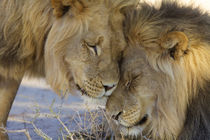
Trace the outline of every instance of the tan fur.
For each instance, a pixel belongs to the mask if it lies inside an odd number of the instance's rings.
[[[124,36],[122,30],[122,21],[124,17],[120,12],[121,9],[129,5],[135,4],[135,0],[130,1],[122,0],[68,0],[57,1],[55,0],[0,0],[0,69],[1,85],[5,82],[5,86],[10,86],[7,80],[14,80],[19,85],[23,76],[27,75],[31,77],[42,77],[46,76],[47,81],[58,94],[77,90],[77,86],[86,94],[93,98],[100,99],[109,96],[118,83],[119,75],[118,61],[120,58],[121,52],[125,46]],[[0,107],[0,118],[6,118],[12,103],[14,98],[10,98],[6,104]],[[14,92],[9,90],[0,93],[0,104],[4,102],[4,99]],[[5,124],[6,119],[0,120],[0,122]]]
[[[175,60],[179,59],[181,57],[186,53],[187,53],[188,45],[189,45],[189,41],[187,37],[184,33],[175,31],[173,32],[171,32],[162,37],[161,36],[160,42],[160,46],[164,48],[165,49],[172,49],[175,45],[175,50],[174,54],[171,54]]]
[[[201,13],[198,9],[193,9],[190,7],[183,7],[173,2],[163,2],[159,10],[146,4],[141,4],[140,10],[127,9],[125,24],[125,34],[129,44],[130,48],[124,52],[123,60],[121,70],[121,78],[117,88],[108,100],[106,107],[107,112],[115,123],[117,128],[122,135],[128,136],[132,139],[139,135],[138,139],[143,139],[146,137],[152,140],[201,140],[210,138],[210,121],[209,117],[210,111],[209,103],[210,95],[209,83],[210,79],[210,45],[209,41],[210,35],[210,17],[206,14]],[[141,121],[145,115],[148,115],[146,121]]]
[[[80,2],[82,1],[76,0],[51,0],[52,6],[54,9],[54,11],[53,12],[56,17],[60,17],[64,15],[66,11],[67,6],[71,6],[71,8],[74,8],[80,12],[84,9],[84,7],[82,3]]]

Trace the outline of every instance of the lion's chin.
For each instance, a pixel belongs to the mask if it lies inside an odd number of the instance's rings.
[[[144,127],[140,126],[127,127],[120,125],[119,128],[121,135],[126,136],[134,137],[141,136],[142,136],[142,133],[144,129]]]
[[[108,97],[107,96],[103,96],[99,98],[93,98],[86,95],[82,95],[84,96],[81,96],[84,101],[84,103],[88,104],[89,105],[95,105],[97,107],[105,107]]]

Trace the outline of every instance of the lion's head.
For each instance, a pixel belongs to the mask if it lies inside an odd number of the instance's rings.
[[[117,85],[119,80],[119,74],[118,63],[121,53],[125,46],[124,36],[122,29],[122,22],[124,17],[120,12],[121,9],[127,6],[135,3],[134,1],[118,0],[70,0],[52,0],[53,7],[55,8],[54,14],[58,17],[54,19],[52,27],[47,38],[45,52],[46,74],[47,80],[58,92],[67,90],[71,90],[76,87],[84,94],[90,97],[99,99],[110,95]]]
[[[208,38],[210,38],[209,21],[209,17],[189,8],[180,8],[175,5],[168,3],[165,7],[164,6],[158,10],[154,9],[147,5],[143,5],[142,9],[138,10],[132,10],[128,11],[125,23],[125,32],[129,46],[124,53],[121,68],[121,78],[118,86],[108,100],[106,105],[107,113],[110,117],[122,135],[127,136],[143,136],[153,140],[171,140],[178,139],[179,135],[184,135],[182,139],[200,139],[209,137],[209,119],[208,114],[210,109],[208,100],[210,96],[209,86],[210,76],[210,44]],[[186,117],[191,114],[189,119]],[[181,133],[185,131],[185,135]],[[193,107],[191,110],[191,104]]]
[[[110,97],[107,102],[106,108],[108,113],[112,118],[116,124],[117,124],[121,134],[126,135],[124,136],[130,135],[132,136],[139,135],[144,128],[151,123],[152,119],[152,114],[154,110],[155,106],[156,97],[160,91],[159,86],[161,85],[160,80],[161,76],[154,70],[150,67],[146,59],[146,56],[141,48],[128,48],[125,52],[123,61],[121,67],[121,78],[117,88]]]

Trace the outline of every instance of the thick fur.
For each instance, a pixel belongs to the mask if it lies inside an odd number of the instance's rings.
[[[191,100],[187,109],[187,114],[186,118],[187,118],[178,139],[181,140],[209,140],[210,138],[210,117],[209,119],[210,113],[210,87],[210,83],[208,83],[208,86],[203,90],[200,89],[199,93],[192,101]]]
[[[54,9],[53,13],[54,13],[55,16],[59,18],[59,17],[63,16],[68,9],[68,6],[71,5],[71,9],[73,9],[77,11],[78,12],[82,12],[84,10],[84,6],[82,2],[78,0],[51,0],[52,4],[52,6]]]
[[[125,42],[122,27],[122,21],[125,17],[120,13],[121,9],[129,5],[135,4],[135,0],[128,1],[126,0],[70,0],[1,0],[0,4],[0,81],[1,85],[5,84],[8,90],[0,92],[0,104],[6,101],[5,108],[1,105],[0,112],[0,125],[3,124],[5,126],[8,113],[16,92],[15,90],[9,90],[11,85],[16,91],[23,76],[27,75],[31,77],[46,77],[47,81],[58,94],[76,90],[76,85],[85,93],[90,97],[99,99],[104,96],[109,96],[119,81],[119,74],[118,61],[120,58],[121,52],[125,47]],[[109,88],[113,86],[112,90],[106,91],[105,86]],[[10,95],[14,97],[6,99]]]
[[[163,1],[159,8],[156,8],[150,5],[144,3],[140,4],[140,8],[136,10],[129,8],[126,11],[126,18],[124,24],[125,29],[124,32],[128,42],[132,48],[139,47],[144,50],[139,51],[139,57],[134,54],[125,55],[121,69],[122,73],[121,78],[126,73],[130,73],[126,75],[139,75],[135,73],[139,71],[143,73],[139,78],[145,80],[135,80],[134,84],[129,85],[135,90],[124,90],[126,84],[119,84],[124,83],[130,79],[123,77],[118,85],[122,86],[118,88],[109,99],[107,105],[107,111],[111,116],[116,115],[116,112],[126,112],[129,107],[129,103],[133,103],[131,107],[136,104],[140,108],[148,111],[142,111],[140,117],[146,113],[151,115],[145,125],[139,125],[131,127],[134,121],[124,120],[126,123],[121,122],[119,126],[124,134],[122,135],[139,135],[144,134],[154,140],[172,140],[176,139],[187,140],[205,140],[210,139],[210,120],[209,116],[210,112],[209,100],[210,92],[209,88],[210,74],[210,16],[206,13],[196,8],[192,8],[191,6],[183,6],[171,1]],[[182,32],[187,38],[187,48],[181,55],[177,55],[178,59],[174,56],[173,50],[175,53],[180,50],[177,47],[180,43],[174,45],[173,49],[162,46],[164,37],[172,32]],[[145,98],[146,91],[150,91],[149,95],[155,98]],[[153,104],[142,106],[146,99],[150,104],[153,99]],[[151,76],[145,76],[144,73],[148,73],[148,70]],[[132,116],[136,123],[136,115]],[[126,105],[126,109],[121,107]],[[151,114],[148,110],[153,110]],[[127,66],[130,62],[132,65]],[[139,63],[142,61],[146,61],[143,63]],[[134,98],[130,98],[133,94]],[[122,102],[124,99],[124,105]],[[120,103],[122,105],[116,105]],[[173,41],[173,36],[171,41]]]
[[[77,50],[75,46],[79,46],[83,45],[82,40],[89,39],[91,43],[95,43],[90,38],[99,37],[98,32],[102,32],[101,36],[104,40],[104,45],[109,46],[104,49],[101,47],[102,55],[97,59],[104,59],[106,57],[113,57],[111,62],[109,58],[108,62],[104,61],[104,67],[109,64],[111,69],[115,69],[114,72],[118,71],[117,64],[118,54],[122,51],[125,46],[123,39],[120,43],[116,43],[123,38],[122,30],[120,22],[123,20],[123,16],[120,12],[120,9],[134,2],[128,2],[121,0],[116,1],[108,0],[93,1],[89,2],[85,1],[83,3],[86,8],[80,13],[74,11],[75,7],[75,1],[71,6],[71,0],[69,0],[70,5],[64,5],[69,9],[63,17],[56,19],[53,15],[53,11],[50,0],[43,1],[39,0],[23,0],[19,1],[13,0],[2,0],[0,3],[0,21],[1,19],[0,28],[0,74],[4,79],[11,78],[19,81],[26,72],[31,76],[43,76],[47,75],[47,79],[54,89],[61,90],[65,84],[69,85],[67,81],[72,79],[75,80],[76,74],[72,74],[68,69],[68,64],[64,64],[65,58],[69,49],[73,49],[69,51],[73,53]],[[78,61],[88,61],[84,59],[88,55],[83,53],[90,53],[85,50],[79,50],[78,48],[79,53],[83,54],[86,56],[81,56]],[[113,81],[117,82],[119,78],[118,74],[115,74]],[[106,75],[110,75],[109,72],[102,68]],[[90,32],[98,35],[87,35],[87,32]],[[108,78],[105,83],[109,83],[112,78]],[[52,5],[56,9],[55,1]],[[100,22],[100,20],[104,22],[103,26]],[[112,43],[115,47],[111,49]],[[97,76],[93,74],[92,79]],[[44,54],[47,54],[44,61]],[[76,59],[74,55],[71,59]],[[111,56],[115,54],[116,58]],[[92,66],[97,64],[88,64]],[[95,71],[91,73],[100,73]],[[99,77],[105,77],[103,74]],[[96,25],[92,25],[92,21]],[[111,63],[115,60],[115,64]],[[103,54],[107,52],[110,54]],[[94,20],[91,18],[97,18]],[[113,38],[115,34],[116,38]],[[63,46],[69,44],[69,46]],[[96,61],[92,59],[91,61]],[[78,83],[81,87],[80,83]]]

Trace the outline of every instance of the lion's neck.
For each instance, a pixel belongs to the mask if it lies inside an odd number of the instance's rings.
[[[210,139],[210,101],[210,83],[209,81],[204,89],[200,89],[197,96],[193,98],[189,105],[187,109],[187,114],[186,118],[187,118],[185,122],[181,132],[179,136],[179,140],[205,140]]]
[[[192,140],[199,140],[199,136],[200,140],[204,137],[209,137],[210,131],[210,107],[210,81],[210,50],[208,45],[201,45],[192,47],[187,56],[183,57],[180,63],[174,63],[173,65],[169,65],[172,71],[170,76],[170,73],[166,74],[165,81],[165,85],[170,85],[171,89],[162,89],[163,92],[161,96],[162,98],[158,100],[157,106],[161,106],[158,111],[159,113],[153,124],[153,135],[154,139],[168,139],[172,140],[176,138],[180,133],[180,140],[191,139],[190,137],[196,138]],[[191,130],[195,130],[197,133],[201,131],[201,128],[205,136],[201,136],[202,134],[190,134]],[[169,96],[167,101],[163,99]],[[156,136],[158,132],[159,136]],[[189,131],[187,130],[189,127]]]

